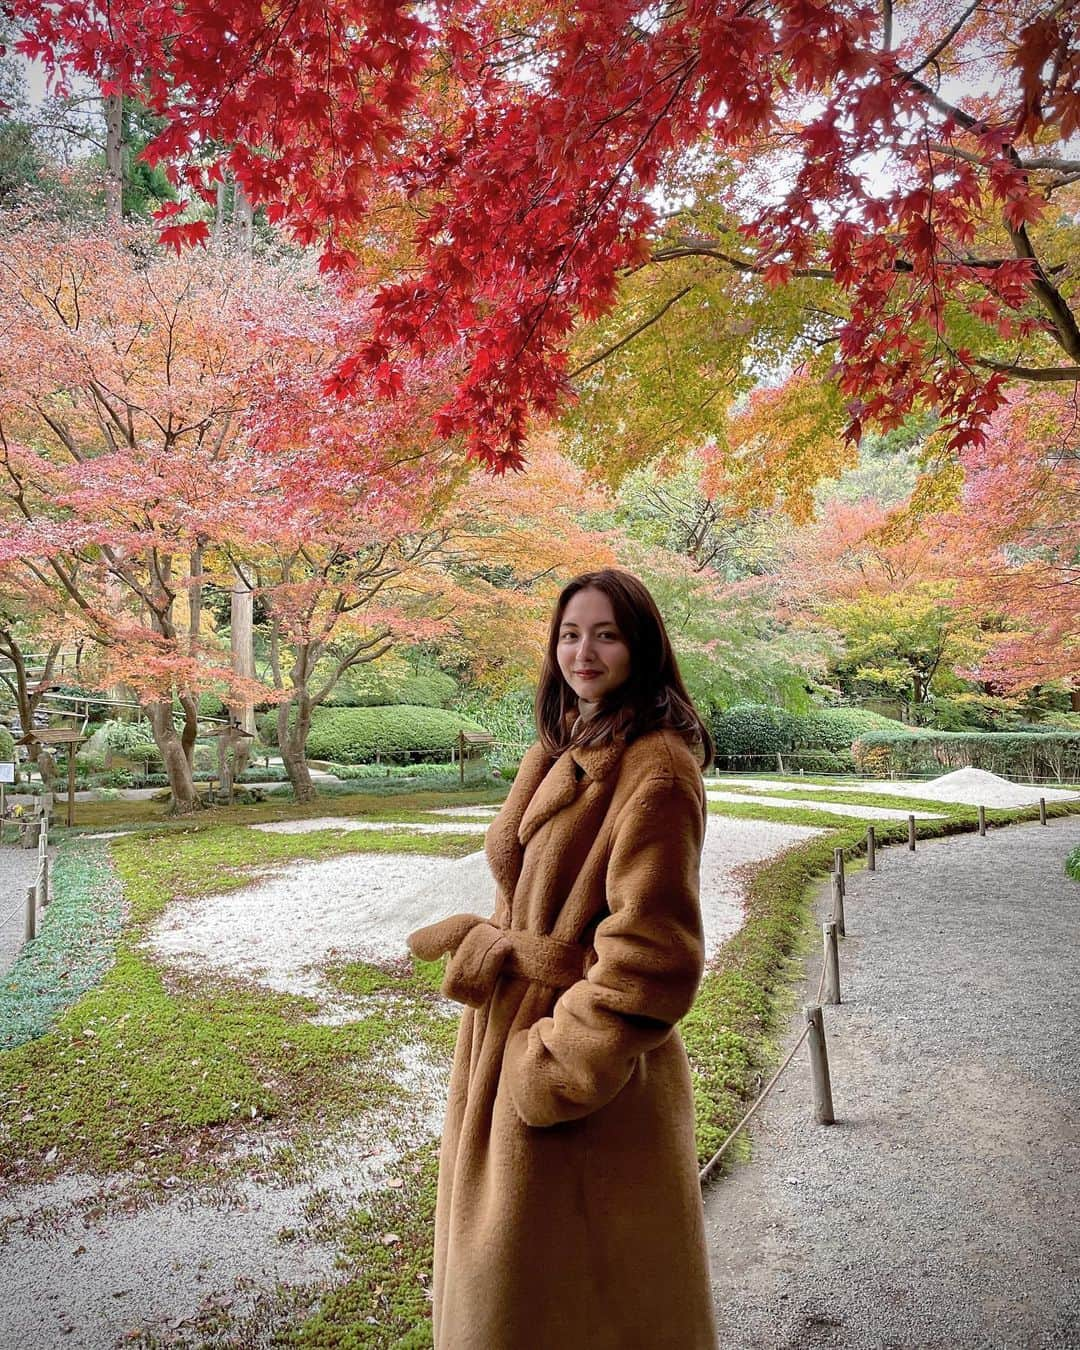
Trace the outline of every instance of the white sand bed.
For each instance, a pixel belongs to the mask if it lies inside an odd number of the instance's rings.
[[[326,831],[349,832],[361,830],[402,831],[421,834],[442,833],[469,834],[486,832],[487,825],[481,822],[463,821],[459,824],[443,822],[415,823],[373,821],[355,818],[336,817],[306,819],[252,824],[247,828],[268,833],[295,834]]]
[[[1017,783],[984,770],[965,767],[929,781],[838,780],[830,784],[813,784],[797,778],[790,780],[767,780],[726,776],[707,782],[709,791],[722,789],[726,785],[751,787],[766,795],[770,792],[793,790],[806,793],[861,792],[910,797],[975,806],[1000,807],[1019,807],[1037,804],[1041,796],[1048,802],[1080,799],[1080,794],[1068,790],[1033,784]]]
[[[346,1020],[353,1002],[328,985],[321,969],[329,962],[352,959],[399,960],[406,958],[405,936],[414,929],[451,910],[438,908],[446,877],[469,860],[398,854],[362,854],[317,861],[293,862],[249,887],[226,894],[171,903],[147,939],[159,955],[191,970],[208,969],[253,979],[275,991],[312,997],[323,1006],[329,1020]],[[410,903],[408,897],[420,887],[423,901]]]
[[[780,798],[758,795],[719,791],[710,787],[706,794],[709,801],[756,804],[777,807],[808,808],[836,815],[888,820],[906,820],[909,814],[914,814],[917,819],[931,820],[943,818],[940,814],[916,811],[912,813],[893,808],[834,803],[823,800]]]
[[[413,930],[456,912],[492,913],[496,888],[482,851],[457,859],[395,854],[358,854],[325,860],[294,862],[238,891],[170,904],[147,939],[157,955],[186,969],[213,971],[253,979],[274,991],[311,997],[320,1005],[319,1021],[340,1022],[363,1014],[363,1003],[347,998],[327,983],[323,970],[328,963],[353,959],[392,962],[406,957],[406,936]],[[767,859],[821,830],[795,825],[714,818],[709,821],[702,858],[701,897],[708,960],[743,923],[740,868]],[[279,823],[311,826],[312,821]]]
[[[771,859],[806,839],[828,832],[819,828],[792,824],[709,816],[702,854],[700,895],[704,932],[706,962],[711,961],[726,941],[737,932],[744,922],[742,899],[745,887],[741,869]]]
[[[439,816],[488,817],[493,818],[500,810],[500,805],[466,805],[461,806],[438,808],[431,808],[426,814]]]

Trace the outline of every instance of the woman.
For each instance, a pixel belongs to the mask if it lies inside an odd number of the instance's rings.
[[[691,1006],[704,964],[698,889],[706,807],[700,765],[711,762],[712,742],[684,687],[659,612],[644,585],[629,573],[605,570],[578,576],[563,589],[554,614],[535,706],[540,739],[525,755],[509,795],[486,835],[486,853],[498,887],[492,920],[459,914],[410,936],[410,950],[426,960],[450,953],[443,991],[467,1005],[459,1031],[441,1151],[434,1270],[434,1339],[437,1350],[707,1350],[716,1346],[694,1137],[690,1071],[675,1024]]]

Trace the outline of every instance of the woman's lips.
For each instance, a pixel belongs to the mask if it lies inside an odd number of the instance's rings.
[[[601,673],[600,671],[574,671],[575,675],[580,678],[589,679],[598,677]]]

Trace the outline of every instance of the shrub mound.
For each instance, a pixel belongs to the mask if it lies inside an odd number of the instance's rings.
[[[486,729],[473,720],[455,712],[415,705],[342,708],[320,707],[314,711],[306,748],[309,758],[345,765],[370,763],[378,759],[384,763],[402,763],[447,760],[456,743],[459,731],[480,732]],[[260,729],[264,741],[276,745],[275,714],[268,714],[262,721]]]
[[[1065,866],[1066,874],[1073,879],[1080,882],[1080,844],[1067,855]]]
[[[868,710],[852,708],[825,708],[798,714],[779,707],[759,704],[742,704],[726,709],[714,718],[712,727],[718,768],[750,770],[775,769],[777,753],[782,754],[786,768],[815,773],[849,773],[856,767],[850,753],[852,744],[860,736],[873,731],[900,731],[903,724]]]

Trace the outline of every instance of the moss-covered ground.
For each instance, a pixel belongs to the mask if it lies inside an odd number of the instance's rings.
[[[94,868],[111,870],[123,891],[127,914],[109,968],[52,1021],[51,1029],[0,1053],[0,1151],[3,1173],[12,1180],[43,1180],[63,1169],[137,1175],[149,1204],[163,1183],[212,1183],[247,1164],[232,1146],[240,1130],[273,1132],[279,1169],[301,1168],[312,1143],[366,1112],[405,1110],[404,1090],[387,1069],[403,1046],[420,1045],[435,1062],[449,1063],[456,1023],[436,994],[441,967],[339,962],[326,968],[329,982],[364,1001],[363,1017],[340,1027],[313,1023],[311,1003],[224,978],[182,977],[156,966],[139,942],[172,898],[222,894],[285,862],[359,852],[408,851],[456,856],[477,849],[477,837],[365,831],[271,834],[237,828],[252,821],[334,814],[410,822],[434,807],[497,800],[502,793],[486,788],[473,792],[325,798],[302,809],[283,801],[202,813],[192,821],[154,822],[110,842],[108,859],[100,842],[73,835],[65,847],[68,871],[58,867],[54,916],[76,911],[96,889],[86,883]],[[712,815],[800,823],[828,831],[749,871],[745,925],[721,950],[682,1029],[694,1071],[699,1153],[707,1159],[734,1125],[772,1062],[789,997],[793,962],[806,935],[809,882],[830,869],[835,846],[855,861],[864,849],[866,821],[799,806],[713,803]],[[435,1148],[427,1139],[405,1149],[385,1186],[352,1212],[312,1212],[311,1227],[337,1244],[337,1270],[316,1288],[269,1290],[251,1313],[235,1319],[218,1310],[199,1328],[199,1345],[290,1344],[311,1347],[417,1347],[430,1345],[427,1294],[435,1187]],[[975,828],[975,809],[903,800],[908,809],[935,809],[945,819],[918,823],[920,838]],[[97,828],[139,825],[145,803],[93,803]],[[906,839],[906,822],[872,822],[882,845]],[[1039,816],[1030,810],[987,812],[990,825]],[[889,805],[885,796],[845,791],[835,799]]]

